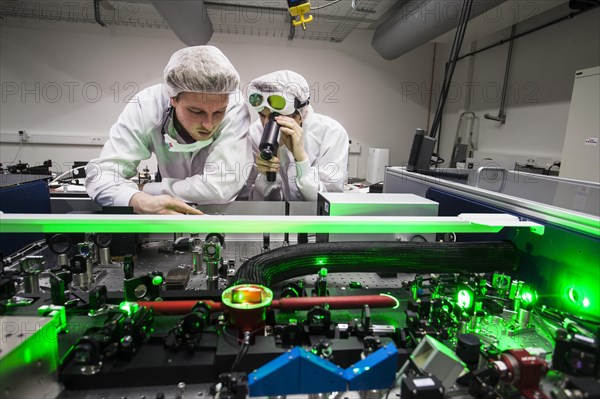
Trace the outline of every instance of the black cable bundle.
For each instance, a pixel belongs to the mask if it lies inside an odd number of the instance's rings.
[[[268,286],[292,278],[316,273],[324,266],[330,273],[341,272],[382,272],[415,273],[509,272],[515,269],[518,263],[517,251],[511,242],[437,242],[431,243],[415,242],[352,242],[302,244],[283,247],[258,255],[246,261],[238,270],[234,278],[234,284],[257,284]]]
[[[464,0],[460,15],[456,33],[451,50],[449,60],[446,67],[443,84],[442,84],[440,96],[437,106],[435,115],[430,132],[430,136],[435,138],[440,127],[443,114],[443,110],[446,102],[450,86],[456,65],[462,45],[473,3],[473,0]]]

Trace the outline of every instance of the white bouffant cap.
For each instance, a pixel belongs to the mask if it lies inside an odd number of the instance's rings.
[[[240,79],[239,74],[225,55],[217,48],[213,46],[195,46],[182,49],[172,55],[164,71],[164,79],[170,96],[174,97],[181,92],[192,92],[216,94],[230,94],[238,90]]]

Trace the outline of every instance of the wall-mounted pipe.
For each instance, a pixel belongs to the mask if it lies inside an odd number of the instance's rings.
[[[94,14],[95,20],[99,25],[103,27],[107,27],[107,25],[102,21],[100,9],[100,0],[94,0]]]
[[[508,52],[505,70],[504,80],[500,108],[498,116],[494,116],[488,113],[484,114],[485,119],[493,120],[502,123],[500,124],[505,124],[506,120],[506,113],[505,104],[509,81],[511,63],[513,50],[514,39],[516,28],[516,24],[512,26]]]
[[[170,28],[182,42],[188,46],[204,45],[210,40],[213,34],[213,28],[203,1],[199,0],[192,1],[188,0],[153,0],[152,4],[165,20]]]
[[[386,60],[392,60],[446,33],[456,27],[462,6],[463,0],[414,0],[407,3],[380,25],[375,31],[372,41],[372,45],[379,54]],[[475,0],[470,17],[472,19],[505,2],[507,0]]]

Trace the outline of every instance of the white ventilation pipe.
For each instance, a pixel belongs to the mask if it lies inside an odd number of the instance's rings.
[[[152,4],[165,20],[170,28],[183,43],[188,46],[204,45],[209,41],[213,33],[213,27],[207,13],[205,3],[201,0],[153,0]]]
[[[448,32],[457,26],[463,2],[462,0],[414,0],[408,2],[379,26],[375,31],[372,41],[372,45],[379,54],[386,60],[392,60]],[[507,0],[474,0],[470,19],[474,18],[501,4]]]

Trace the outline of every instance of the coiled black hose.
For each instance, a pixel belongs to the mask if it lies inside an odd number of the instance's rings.
[[[257,284],[268,286],[295,277],[317,273],[324,266],[330,272],[350,272],[444,273],[477,272],[509,272],[515,269],[518,263],[518,256],[515,246],[509,242],[443,242],[439,243],[407,242],[336,242],[332,243],[300,244],[280,248],[258,255],[244,262],[235,275],[233,284]]]

